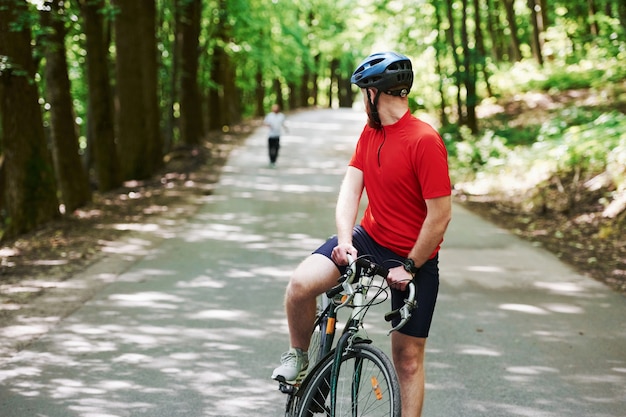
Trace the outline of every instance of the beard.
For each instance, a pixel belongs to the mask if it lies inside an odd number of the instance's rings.
[[[372,114],[371,107],[369,103],[367,103],[366,106],[367,119],[367,123],[368,127],[378,130],[382,128],[382,125],[380,121],[376,121],[376,120]]]
[[[372,117],[370,113],[368,113],[368,116],[367,125],[371,128],[378,130],[382,128],[382,124],[379,122],[375,121]]]

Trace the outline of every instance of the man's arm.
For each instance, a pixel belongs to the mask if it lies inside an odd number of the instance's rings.
[[[355,259],[357,255],[356,249],[352,246],[352,235],[358,213],[360,202],[364,187],[363,172],[355,167],[349,166],[343,180],[338,197],[335,216],[338,240],[338,245],[333,251],[333,260],[339,264],[347,264],[346,253],[350,253]]]
[[[451,218],[451,196],[445,196],[426,200],[427,214],[423,224],[418,238],[408,255],[414,262],[417,267],[421,266],[426,262],[437,247],[441,242]],[[392,288],[404,290],[408,282],[412,277],[402,266],[390,269],[387,281]]]
[[[421,266],[427,261],[433,252],[441,242],[451,218],[451,196],[445,196],[426,200],[427,212],[420,234],[408,257],[414,260],[416,266]]]

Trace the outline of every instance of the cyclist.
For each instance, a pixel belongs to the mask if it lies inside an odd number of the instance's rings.
[[[407,324],[398,332],[392,333],[392,356],[401,387],[402,415],[408,417],[421,416],[424,391],[424,353],[438,291],[438,251],[451,216],[451,192],[446,149],[440,136],[432,127],[416,118],[409,111],[407,96],[413,83],[412,62],[405,56],[391,51],[369,55],[353,73],[351,81],[361,89],[368,118],[351,159],[341,186],[336,207],[337,234],[316,250],[295,269],[286,290],[285,301],[290,337],[290,350],[281,356],[281,365],[275,369],[272,378],[280,380],[293,381],[305,371],[308,365],[307,351],[316,311],[316,297],[335,285],[347,262],[347,253],[356,258],[359,254],[370,255],[372,260],[389,268],[388,283],[391,289],[393,310],[403,304],[407,282],[412,279],[416,281],[418,307]],[[365,189],[368,196],[368,204],[359,225],[355,226],[360,200]]]

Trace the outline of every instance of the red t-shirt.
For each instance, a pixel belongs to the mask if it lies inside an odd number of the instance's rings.
[[[371,237],[379,244],[390,249],[401,256],[407,256],[414,245],[419,234],[427,212],[425,200],[451,195],[451,188],[447,160],[447,150],[439,134],[429,125],[414,117],[408,112],[396,123],[379,130],[366,126],[362,132],[351,160],[350,165],[362,171],[368,199],[368,203],[361,224]],[[431,256],[438,252],[438,247]]]

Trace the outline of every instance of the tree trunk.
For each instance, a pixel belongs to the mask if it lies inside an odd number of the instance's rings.
[[[594,36],[599,36],[599,28],[597,20],[597,8],[594,0],[587,0],[588,10],[588,15],[590,27],[590,33]]]
[[[352,84],[349,77],[345,77],[342,73],[337,74],[338,82],[338,92],[339,106],[346,108],[351,108],[353,104]]]
[[[318,74],[321,57],[320,54],[316,54],[314,58],[314,66],[315,70],[313,71],[312,78],[312,96],[313,100],[312,105],[317,106],[319,101],[318,78]]]
[[[534,58],[540,66],[543,66],[544,61],[543,59],[541,37],[542,28],[541,19],[541,13],[538,13],[539,6],[536,4],[536,0],[528,0],[528,6],[530,10],[531,14],[531,22],[533,29],[532,33],[531,46],[533,53]]]
[[[157,92],[157,78],[154,0],[114,0],[120,12],[115,15],[116,66],[117,74],[116,84],[117,90],[118,148],[120,160],[120,169],[124,180],[149,178],[160,164],[162,151],[162,142],[159,129],[159,118]]]
[[[465,117],[464,108],[461,96],[462,83],[461,82],[461,63],[457,51],[457,45],[454,30],[454,20],[452,0],[446,0],[446,8],[449,27],[447,31],[447,35],[450,48],[455,66],[454,79],[455,77],[455,83],[457,90],[457,94],[456,98],[457,104],[458,124],[461,125],[465,124]]]
[[[254,115],[257,117],[262,117],[265,113],[264,106],[265,92],[263,76],[262,68],[261,68],[260,63],[255,76],[256,81],[255,92],[255,111]]]
[[[120,186],[121,182],[117,152],[115,144],[113,105],[109,68],[108,52],[109,42],[108,38],[105,34],[104,18],[100,11],[104,5],[104,1],[81,0],[80,5],[84,23],[83,27],[86,38],[85,46],[86,50],[88,93],[88,148],[94,162],[96,182],[100,191],[108,191]]]
[[[135,0],[115,0],[115,4],[119,9],[114,21],[116,54],[116,90],[117,142],[121,175],[123,180],[148,178],[152,173],[147,162],[146,130],[144,124],[143,88],[142,75],[139,53],[141,49],[141,37],[137,22],[140,12],[139,3]]]
[[[300,88],[298,96],[299,98],[298,107],[303,108],[309,106],[310,95],[309,81],[311,77],[311,73],[308,68],[304,68],[304,72],[301,78]]]
[[[518,36],[518,32],[515,13],[514,8],[514,0],[504,0],[503,2],[505,7],[507,19],[511,35],[510,52],[511,56],[509,60],[517,62],[521,60],[522,56],[521,57],[520,41]]]
[[[222,127],[222,114],[223,110],[221,104],[222,89],[218,86],[210,86],[208,92],[208,103],[207,107],[208,121],[208,129],[211,131],[223,128]],[[215,82],[219,79],[219,71],[220,69],[218,63],[221,58],[221,48],[216,45],[213,50],[211,68],[211,80]]]
[[[275,78],[273,82],[273,89],[276,95],[275,105],[276,104],[278,104],[281,109],[285,109],[285,102],[284,97],[282,91],[282,85],[279,79]]]
[[[178,121],[175,106],[179,101],[180,93],[180,81],[179,77],[180,65],[180,49],[182,40],[181,25],[181,11],[180,2],[184,0],[174,0],[172,13],[173,15],[174,32],[175,36],[172,42],[170,51],[172,59],[167,88],[170,90],[166,93],[162,93],[165,98],[166,110],[164,130],[164,143],[163,150],[164,154],[170,152],[177,138]]]
[[[441,32],[446,30],[442,26],[442,19],[439,10],[436,6],[435,9],[437,36],[435,42],[435,50],[436,72],[438,75],[438,90],[440,97],[440,122],[445,128],[449,123],[446,112],[446,99],[444,89],[444,74],[442,70],[441,59],[442,51],[445,51],[446,47],[445,42],[445,33],[442,38]]]
[[[475,12],[475,36],[477,56],[476,57],[476,65],[480,65],[484,80],[487,92],[489,97],[493,97],[493,93],[490,82],[490,75],[486,63],[486,52],[482,28],[482,15],[479,0],[473,0],[473,4]]]
[[[140,53],[142,81],[145,138],[144,139],[146,150],[146,175],[151,175],[163,164],[163,140],[160,128],[160,113],[158,91],[158,57],[156,27],[157,14],[155,0],[132,0],[139,3],[139,19],[141,46]]]
[[[289,105],[289,109],[293,109],[297,108],[298,98],[298,88],[294,81],[290,81],[292,82],[288,82],[289,95],[288,100]]]
[[[226,113],[227,118],[224,123],[229,126],[241,122],[241,93],[236,84],[236,79],[237,77],[232,59],[227,53],[224,53],[225,59],[222,63],[222,81],[221,83],[224,89],[223,103]]]
[[[616,0],[617,6],[617,11],[619,19],[619,20],[624,31],[626,31],[626,2],[622,0]]]
[[[491,55],[497,63],[503,61],[502,32],[500,29],[499,20],[498,18],[499,14],[498,6],[500,2],[493,3],[494,0],[487,0],[487,28],[492,42],[491,51]]]
[[[466,124],[475,135],[478,131],[476,114],[477,96],[476,90],[475,61],[475,51],[470,47],[469,42],[468,27],[467,23],[468,17],[467,11],[468,0],[462,0],[462,12],[461,35],[462,46],[464,53],[463,74],[464,84],[466,92]]]
[[[202,7],[201,0],[193,0],[184,4],[181,15],[180,25],[181,37],[181,91],[180,114],[180,130],[182,142],[188,145],[196,145],[201,142],[203,135],[202,110],[201,97],[199,92],[197,79],[198,75],[199,55],[198,55],[201,15]]]
[[[46,63],[44,71],[47,101],[50,106],[50,136],[52,144],[53,159],[62,201],[65,206],[66,213],[70,213],[89,202],[91,198],[91,193],[88,178],[80,157],[67,67],[65,40],[65,26],[62,1],[56,0],[52,2],[46,2],[46,11],[41,12],[45,43],[44,46]]]
[[[547,8],[546,0],[534,0],[535,4],[535,9],[537,13],[537,23],[540,34],[545,32],[548,22],[546,7]]]
[[[56,185],[52,163],[45,139],[38,93],[34,77],[35,69],[32,54],[30,29],[23,18],[26,13],[26,2],[18,2],[11,0],[0,0],[0,55],[4,57],[4,66],[0,73],[0,115],[2,146],[4,156],[6,209],[7,213],[6,229],[3,238],[12,237],[32,230],[58,216],[58,202],[56,196]]]
[[[328,89],[328,101],[329,99],[328,107],[333,109],[334,94],[336,90],[337,84],[337,79],[336,75],[339,67],[339,61],[334,57],[330,62],[330,83]]]

